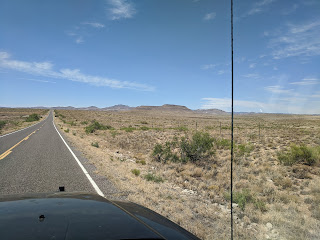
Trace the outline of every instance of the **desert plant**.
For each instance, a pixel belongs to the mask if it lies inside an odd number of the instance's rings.
[[[81,122],[80,123],[80,124],[85,125],[89,124],[88,123],[88,121],[83,121]]]
[[[278,152],[277,156],[280,163],[282,164],[291,166],[291,165],[299,163],[311,166],[312,165],[313,165],[320,160],[320,147],[312,147],[304,145],[298,145],[292,144],[289,149],[282,151]]]
[[[139,176],[140,174],[140,170],[136,169],[132,169],[131,171],[135,176]]]
[[[216,139],[214,142],[216,147],[219,149],[230,149],[231,145],[231,141],[227,139]]]
[[[214,153],[213,149],[212,151],[214,139],[207,133],[200,132],[196,132],[192,137],[192,139],[189,139],[185,137],[182,137],[180,142],[181,156],[182,161],[186,162],[188,161],[195,162],[202,159],[210,156],[214,154]]]
[[[0,131],[7,123],[7,121],[5,121],[1,120],[0,123]]]
[[[146,131],[150,129],[149,127],[143,126],[139,128],[141,129],[140,130]]]
[[[64,130],[64,132],[69,133],[69,128],[68,128]]]
[[[99,148],[99,146],[98,142],[93,142],[92,141],[91,146],[98,148]]]
[[[153,173],[149,173],[145,175],[144,178],[148,181],[152,181],[157,183],[164,182],[164,181],[161,176],[154,175]]]
[[[244,156],[249,154],[254,148],[254,146],[249,144],[238,144],[240,145],[236,145],[236,155],[240,157],[240,156]]]
[[[38,121],[40,118],[38,114],[34,113],[30,115],[29,115],[26,120],[26,122]]]
[[[132,132],[137,129],[135,128],[130,125],[131,126],[125,127],[120,128],[120,130],[123,130],[127,132]]]
[[[98,121],[94,120],[89,126],[85,127],[85,131],[87,134],[95,132],[97,130],[103,130],[114,129],[111,126],[107,125],[100,124]]]

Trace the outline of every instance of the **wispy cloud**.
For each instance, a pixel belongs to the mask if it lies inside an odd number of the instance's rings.
[[[95,28],[103,28],[106,26],[104,24],[96,22],[85,22],[81,23],[84,25],[88,25]]]
[[[301,99],[295,98],[286,98],[282,99],[278,99],[278,101],[270,101],[266,102],[256,101],[238,100],[234,100],[234,108],[236,112],[253,112],[276,113],[284,113],[307,114],[319,114],[320,112],[319,105],[320,101],[310,101],[306,98],[305,101],[301,101]],[[219,109],[230,112],[231,110],[231,98],[203,98],[201,99],[203,102],[201,108],[204,109],[210,109],[214,108]]]
[[[246,74],[242,75],[243,77],[255,79],[260,79],[261,77],[259,74],[255,73],[249,73],[251,74]]]
[[[18,79],[23,79],[24,80],[37,82],[48,83],[54,83],[55,85],[56,82],[46,80],[42,80],[29,78],[20,78]]]
[[[282,14],[287,15],[294,13],[299,7],[299,5],[295,3],[295,4],[292,5],[288,8],[283,11]]]
[[[290,89],[286,89],[283,87],[279,85],[276,85],[272,86],[268,86],[264,88],[266,90],[272,93],[283,94],[285,93],[286,94],[290,93],[294,90]]]
[[[217,65],[218,64],[207,64],[202,66],[201,65],[201,69],[206,70],[215,68]]]
[[[112,7],[107,10],[110,12],[110,17],[112,20],[116,20],[124,18],[124,19],[128,18],[132,18],[136,13],[136,10],[133,4],[130,2],[126,0],[108,0],[109,5]]]
[[[125,81],[121,81],[105,77],[88,75],[83,73],[78,69],[69,69],[67,68],[58,70],[54,70],[54,65],[50,62],[31,62],[16,60],[12,59],[10,55],[6,52],[0,52],[0,67],[26,73],[37,76],[47,77],[48,78],[65,79],[73,81],[85,83],[97,86],[104,86],[112,88],[116,88],[121,89],[121,88],[132,89],[143,91],[154,91],[154,87],[143,84],[132,82]]]
[[[313,85],[320,84],[320,80],[317,78],[310,77],[306,77],[302,79],[302,81],[295,82],[291,82],[290,84],[295,85],[299,85],[303,86],[308,85]]]
[[[249,68],[255,68],[256,64],[257,63],[251,63],[250,65],[249,63]]]
[[[242,17],[248,16],[260,13],[268,10],[267,6],[268,6],[272,3],[276,1],[277,0],[260,0],[262,1],[255,2],[252,6],[249,11],[245,13]]]
[[[210,12],[212,13],[208,13],[202,18],[207,21],[210,20],[214,19],[216,17],[216,13],[214,12]]]
[[[78,44],[80,44],[84,42],[83,38],[84,37],[80,36],[76,38],[75,42]]]
[[[220,70],[216,73],[219,75],[221,75],[225,73],[225,71],[224,70]]]
[[[295,57],[300,56],[304,57],[319,56],[320,54],[320,19],[302,24],[287,24],[286,28],[280,31],[272,37],[269,43],[269,47],[273,49],[272,53],[273,59],[280,59],[290,57]]]

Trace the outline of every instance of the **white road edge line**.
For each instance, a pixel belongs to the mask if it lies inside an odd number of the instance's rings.
[[[50,114],[45,118],[45,119],[28,127],[15,131],[4,135],[1,135],[0,138],[13,134],[17,132],[22,131],[36,125],[44,121],[48,118]]]
[[[103,197],[104,197],[104,195],[103,193],[95,182],[84,167],[81,163],[77,157],[68,145],[57,129],[55,125],[54,120],[52,120],[54,126],[57,132],[61,138],[62,140],[65,144],[80,167],[90,182],[97,193],[98,194]]]

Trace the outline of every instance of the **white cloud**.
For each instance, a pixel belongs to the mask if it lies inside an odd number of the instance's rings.
[[[255,2],[252,7],[244,16],[258,14],[256,13],[260,13],[267,10],[267,6],[274,2],[275,1],[277,0],[262,0],[258,2]]]
[[[124,18],[132,18],[136,12],[136,11],[132,3],[131,3],[126,0],[108,0],[108,3],[113,7],[109,8],[110,15],[111,13],[111,18],[112,20],[116,20]]]
[[[226,72],[223,70],[219,70],[217,74],[220,75],[224,74]]]
[[[284,113],[307,114],[320,114],[320,109],[319,107],[320,101],[309,101],[308,99],[305,101],[301,101],[301,99],[295,98],[287,99],[278,99],[278,101],[270,101],[266,102],[256,101],[238,100],[234,100],[234,112],[253,112],[276,113]],[[201,107],[203,109],[210,109],[215,108],[230,112],[231,110],[231,98],[202,98],[203,103]]]
[[[257,63],[251,63],[249,66],[249,68],[255,68],[256,64]]]
[[[95,28],[103,28],[106,26],[104,24],[96,22],[85,22],[81,24],[86,25],[88,25]]]
[[[215,64],[205,64],[207,65],[203,65],[201,68],[201,69],[206,70],[215,68],[217,65]]]
[[[214,19],[216,17],[216,13],[214,12],[210,12],[212,13],[207,13],[204,17],[203,19],[207,21],[210,20]]]
[[[291,82],[290,84],[295,85],[299,85],[303,86],[308,85],[315,85],[320,83],[320,80],[317,78],[310,78],[306,77],[302,79],[302,81],[295,82]]]
[[[302,24],[288,24],[285,29],[282,29],[276,36],[271,39],[269,43],[269,47],[273,49],[272,53],[273,59],[280,59],[290,57],[295,57],[302,56],[300,57],[320,56],[320,19]]]
[[[79,44],[84,42],[83,37],[80,36],[76,38],[75,42],[78,44]]]
[[[286,89],[283,87],[279,85],[276,85],[272,86],[268,86],[264,88],[266,90],[272,93],[281,94],[287,94],[292,92],[292,89]]]
[[[261,77],[259,74],[255,73],[250,73],[252,74],[248,74],[242,75],[243,77],[256,79],[260,79]]]
[[[298,8],[300,6],[297,4],[293,4],[292,6],[287,9],[286,8],[283,12],[284,15],[288,15],[295,12]]]
[[[54,83],[55,85],[56,82],[46,80],[42,80],[29,78],[18,78],[21,79],[31,81],[39,82],[46,83]]]
[[[88,75],[84,74],[78,69],[66,69],[54,70],[52,63],[48,62],[30,62],[22,61],[11,59],[10,55],[6,52],[0,52],[0,68],[10,69],[13,70],[30,74],[37,76],[47,77],[48,78],[65,79],[78,82],[86,83],[97,86],[106,86],[112,88],[123,88],[139,90],[144,91],[153,91],[154,87],[143,84],[132,82],[125,81],[121,81],[104,77]]]

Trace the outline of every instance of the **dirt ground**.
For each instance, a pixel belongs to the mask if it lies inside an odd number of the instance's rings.
[[[117,186],[126,199],[147,207],[163,215],[203,239],[226,239],[230,237],[230,143],[230,116],[187,114],[170,112],[142,111],[114,112],[98,111],[56,110],[55,124],[63,130],[65,137],[84,153],[87,158],[96,166],[98,174],[105,176]],[[319,162],[313,166],[300,165],[286,166],[279,163],[276,153],[289,147],[291,143],[313,146],[320,146],[320,116],[259,114],[254,115],[235,115],[235,156],[233,177],[235,194],[239,193],[244,199],[245,206],[234,203],[234,228],[235,239],[320,239],[320,173]],[[157,162],[151,154],[156,144],[163,144],[176,138],[192,136],[196,131],[208,132],[215,140],[214,145],[215,154],[196,163],[169,162],[165,163]],[[95,120],[111,129],[86,133],[84,128],[91,124]],[[151,175],[151,181],[146,180]]]

